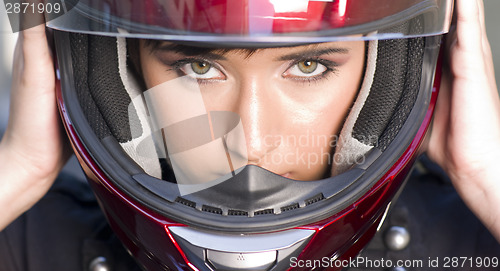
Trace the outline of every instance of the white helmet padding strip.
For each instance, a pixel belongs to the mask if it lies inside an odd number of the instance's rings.
[[[378,47],[378,40],[368,42],[365,76],[357,98],[346,120],[339,136],[335,150],[334,158],[332,162],[332,176],[334,176],[344,172],[349,169],[352,165],[366,154],[373,146],[364,143],[353,137],[353,129],[356,122],[361,111],[364,106],[370,92],[372,85],[376,68]]]
[[[146,131],[151,131],[147,117],[147,111],[142,99],[142,91],[136,79],[132,74],[127,64],[127,44],[125,38],[117,38],[118,68],[121,79],[126,90],[132,101],[131,105],[129,107],[129,114],[132,110],[136,110],[142,127],[141,131],[135,131],[131,128],[132,140],[120,144],[125,151],[137,164],[143,168],[146,173],[154,177],[161,179],[162,173],[157,150],[151,137]],[[136,152],[140,143],[141,147],[141,156]]]

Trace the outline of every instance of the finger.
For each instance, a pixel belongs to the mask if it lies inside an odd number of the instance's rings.
[[[456,5],[457,13],[456,11],[457,19],[457,41],[462,50],[470,52],[482,52],[482,38],[480,17],[479,6],[477,0],[457,0]]]
[[[455,63],[452,67],[453,74],[456,78],[463,79],[467,82],[483,82],[487,84],[482,89],[486,88],[487,90],[482,92],[483,95],[489,95],[491,100],[497,96],[493,64],[490,46],[487,38],[484,17],[484,4],[482,0],[457,0],[456,11],[457,19],[456,38],[456,42],[449,52],[452,54],[451,61]]]
[[[478,3],[478,9],[480,22],[481,34],[481,39],[483,50],[484,57],[485,61],[485,68],[490,82],[491,88],[496,90],[497,88],[495,80],[494,66],[491,48],[487,35],[485,19],[484,4],[484,0],[480,0],[476,3]]]
[[[31,130],[27,125],[47,124],[47,121],[52,121],[52,113],[55,112],[54,87],[54,82],[55,78],[53,68],[52,60],[46,39],[44,26],[40,25],[20,32],[18,43],[16,47],[16,61],[14,66],[11,106],[11,112],[9,116],[11,119],[10,124],[14,125],[15,131],[27,131]],[[39,120],[36,124],[31,121],[35,113]],[[52,112],[49,114],[43,112]]]
[[[22,43],[22,47],[24,71],[23,72],[29,76],[24,78],[34,79],[36,73],[41,80],[30,80],[22,83],[32,86],[36,83],[45,85],[46,81],[39,77],[53,75],[53,70],[48,70],[45,68],[49,66],[53,67],[53,62],[50,50],[48,44],[44,25],[40,25],[21,32]],[[46,88],[42,87],[39,89],[45,90]]]

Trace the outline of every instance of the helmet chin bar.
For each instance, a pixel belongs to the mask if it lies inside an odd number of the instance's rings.
[[[149,208],[163,214],[167,217],[188,225],[206,230],[221,231],[239,233],[266,232],[289,228],[320,220],[346,208],[372,188],[379,178],[367,178],[367,176],[383,174],[386,165],[382,159],[378,159],[383,153],[375,147],[366,154],[363,161],[344,173],[333,177],[315,181],[297,181],[280,176],[255,165],[247,165],[233,177],[214,185],[207,187],[203,184],[193,184],[190,190],[195,192],[186,194],[181,191],[188,191],[181,185],[156,178],[147,174],[131,159],[127,157],[117,141],[112,137],[108,137],[101,140],[106,150],[114,159],[108,161],[110,167],[126,169],[120,183],[125,186],[131,184],[135,186],[134,190],[140,194],[139,200]],[[130,188],[123,187],[122,189],[129,190]],[[367,170],[371,171],[366,175]]]
[[[185,194],[180,191],[185,186],[157,179],[146,174],[137,174],[133,176],[134,180],[156,195],[171,202],[176,202],[202,211],[225,216],[241,216],[252,217],[267,214],[279,214],[308,206],[319,201],[330,198],[341,193],[353,184],[364,174],[366,168],[374,159],[380,155],[380,151],[373,150],[364,163],[338,176],[316,181],[296,181],[278,175],[254,165],[247,165],[233,177],[220,183],[207,187],[202,184],[186,185],[197,192]]]

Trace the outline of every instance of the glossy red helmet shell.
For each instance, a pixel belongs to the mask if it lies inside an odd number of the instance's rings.
[[[437,0],[372,1],[348,0],[316,1],[311,0],[287,1],[270,0],[248,1],[96,1],[82,0],[67,14],[47,24],[55,30],[56,52],[60,80],[57,93],[58,103],[64,125],[79,161],[113,230],[142,267],[148,270],[311,270],[310,261],[322,262],[320,269],[341,270],[348,259],[356,256],[374,235],[406,179],[418,155],[431,121],[440,81],[438,58],[441,35],[447,32],[453,1]],[[116,44],[133,38],[156,39],[192,45],[227,48],[292,46],[310,43],[349,40],[365,40],[374,51],[376,61],[367,64],[367,72],[372,68],[373,80],[366,104],[379,108],[376,97],[387,85],[376,87],[377,82],[385,82],[392,73],[383,68],[389,63],[406,62],[401,66],[403,85],[397,88],[391,111],[377,136],[384,139],[373,143],[371,151],[363,154],[367,160],[338,175],[322,180],[307,182],[290,181],[254,166],[246,167],[229,181],[185,196],[170,182],[164,182],[147,173],[120,147],[123,142],[115,131],[120,126],[110,120],[124,110],[111,106],[115,101],[126,97],[124,87],[104,87],[88,78],[104,71],[110,80],[104,86],[124,84],[117,64],[109,70],[109,53],[119,62],[120,58]],[[391,58],[391,46],[403,46],[405,54],[402,58]],[[359,116],[370,124],[372,112],[365,106]],[[353,128],[359,133],[373,131],[357,125]]]

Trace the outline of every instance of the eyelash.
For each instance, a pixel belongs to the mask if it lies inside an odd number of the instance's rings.
[[[301,62],[306,61],[313,61],[324,66],[326,70],[320,74],[315,76],[294,77],[290,77],[290,79],[303,83],[310,83],[317,82],[321,80],[326,78],[328,74],[332,73],[336,73],[338,71],[337,67],[339,66],[336,62],[328,60],[317,58],[304,58],[293,62],[289,66],[285,71],[285,72],[289,70],[293,67]],[[167,66],[172,67],[166,71],[174,71],[180,76],[185,76],[186,74],[182,71],[182,67],[188,64],[199,62],[204,62],[209,63],[212,67],[217,69],[221,73],[225,76],[226,75],[219,66],[208,60],[200,58],[186,58],[170,63],[166,63]],[[192,79],[198,81],[198,83],[209,83],[216,80],[206,79]]]
[[[208,79],[190,78],[182,69],[185,65],[192,64],[198,62],[204,62],[209,64],[214,68],[216,69],[225,76],[227,76],[226,75],[218,65],[208,60],[200,58],[187,58],[175,61],[174,61],[170,63],[165,63],[165,65],[171,67],[166,71],[173,71],[177,73],[179,77],[184,77],[189,78],[193,80],[195,80],[200,84],[205,84],[209,83],[213,81],[220,81],[217,79]]]
[[[318,75],[314,76],[294,77],[296,78],[290,77],[290,79],[295,80],[302,83],[312,83],[317,82],[323,79],[326,79],[328,74],[333,73],[335,74],[338,70],[337,67],[339,66],[336,62],[328,60],[317,58],[304,58],[293,62],[286,70],[287,71],[289,70],[296,65],[297,65],[301,62],[306,61],[313,61],[324,66],[326,69],[325,71]]]

